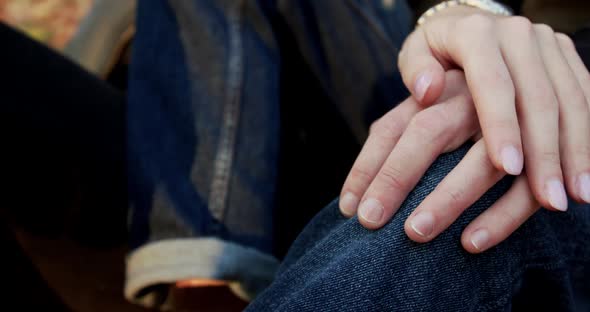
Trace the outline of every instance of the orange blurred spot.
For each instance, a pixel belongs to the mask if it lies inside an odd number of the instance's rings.
[[[213,287],[226,286],[230,283],[227,281],[220,280],[202,279],[188,279],[190,280],[185,280],[177,281],[176,283],[176,287],[181,288],[203,287]]]

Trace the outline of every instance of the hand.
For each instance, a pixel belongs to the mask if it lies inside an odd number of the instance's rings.
[[[340,200],[340,210],[347,216],[354,215],[360,202],[359,221],[366,227],[372,229],[379,228],[389,220],[435,159],[442,153],[453,150],[471,138],[478,135],[479,126],[474,106],[462,72],[453,69],[444,75],[447,83],[437,104],[423,110],[412,96],[373,124],[368,138],[345,182]],[[406,222],[406,233],[413,241],[424,242],[431,240],[451,224],[457,217],[503,177],[505,173],[495,168],[488,157],[485,144],[480,139],[459,164],[415,210]],[[505,239],[536,211],[540,205],[534,200],[525,175],[518,177],[508,193],[471,223],[464,231],[462,241],[464,248],[473,253],[484,251]]]
[[[404,82],[418,102],[426,107],[439,98],[445,85],[449,83],[443,73],[450,68],[461,68],[465,73],[468,87],[474,99],[475,106],[490,159],[495,168],[514,175],[520,174],[525,164],[530,186],[538,202],[546,208],[562,211],[567,210],[567,199],[564,183],[572,199],[590,203],[590,75],[579,57],[571,40],[565,35],[556,33],[547,25],[533,24],[524,17],[501,17],[463,5],[443,10],[430,18],[407,38],[399,57],[399,66]]]

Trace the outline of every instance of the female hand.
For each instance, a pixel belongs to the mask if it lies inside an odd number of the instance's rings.
[[[412,96],[389,112],[373,124],[369,136],[344,185],[340,201],[341,212],[348,216],[354,215],[359,202],[372,209],[361,208],[358,219],[364,226],[374,229],[387,222],[396,211],[435,159],[442,153],[455,149],[471,138],[479,136],[479,127],[474,106],[462,72],[452,70],[445,74],[447,84],[437,104],[423,110]],[[434,238],[456,220],[460,214],[477,200],[506,174],[495,168],[488,157],[485,145],[480,138],[459,164],[413,212],[406,222],[406,233],[413,241],[426,242]],[[508,193],[477,218],[464,230],[462,241],[465,250],[475,253],[486,250],[502,241],[539,209],[540,205],[536,202],[528,185],[525,175],[519,176]]]
[[[438,99],[448,81],[445,77],[445,71],[455,67],[464,70],[469,90],[473,97],[487,151],[494,167],[511,175],[519,175],[525,165],[530,185],[537,201],[546,208],[562,211],[567,210],[567,198],[565,188],[573,200],[590,202],[590,76],[568,36],[554,32],[548,25],[534,24],[524,17],[507,17],[490,14],[478,9],[465,6],[456,6],[440,11],[428,19],[408,37],[399,56],[399,66],[404,82],[420,105],[428,106]]]
[[[412,162],[429,161],[438,156],[432,147],[438,144],[424,148],[423,141],[416,140],[399,145],[397,140],[415,114],[436,102],[445,102],[443,90],[456,87],[457,79],[452,80],[445,72],[453,68],[460,68],[465,72],[466,84],[473,99],[490,163],[499,171],[515,175],[521,174],[525,162],[528,182],[537,204],[553,210],[563,211],[567,209],[567,198],[564,184],[573,200],[590,202],[590,86],[590,75],[576,51],[572,41],[564,34],[555,34],[548,26],[532,24],[523,17],[502,17],[489,14],[474,8],[459,6],[447,9],[430,18],[407,39],[399,57],[399,66],[405,83],[412,92],[417,107],[399,109],[394,121],[377,123],[343,187],[341,195],[341,208],[344,214],[352,216],[360,209],[360,221],[366,228],[377,229],[384,225],[401,204],[414,180],[408,180],[408,169],[418,170]],[[444,118],[416,117],[413,128],[420,128],[423,135],[438,130],[437,125]],[[385,158],[396,153],[397,165],[387,169]],[[410,150],[429,153],[426,160],[404,152]],[[381,187],[374,188],[375,181],[380,181]],[[362,216],[374,216],[370,221]]]

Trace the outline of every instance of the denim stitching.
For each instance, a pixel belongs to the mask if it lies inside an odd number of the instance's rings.
[[[244,2],[243,0],[235,6],[235,12],[228,14],[229,34],[229,47],[227,89],[226,93],[227,95],[223,113],[223,122],[220,132],[219,144],[214,162],[213,176],[212,180],[208,206],[212,214],[216,219],[220,220],[224,219],[226,204],[228,195],[232,164],[235,150],[235,145],[240,113],[240,101],[243,78],[242,24]]]

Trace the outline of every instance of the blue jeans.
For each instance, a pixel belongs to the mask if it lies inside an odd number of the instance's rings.
[[[129,84],[128,123],[130,214],[130,239],[133,250],[128,257],[125,295],[131,300],[149,306],[164,305],[167,285],[183,279],[200,278],[226,280],[237,295],[250,299],[260,294],[249,310],[411,310],[499,310],[529,306],[570,310],[587,305],[588,284],[590,216],[585,208],[573,206],[568,214],[539,213],[506,242],[482,255],[469,255],[460,248],[459,234],[468,221],[496,200],[511,185],[509,180],[502,181],[434,242],[422,245],[413,244],[403,233],[403,219],[463,157],[465,148],[440,158],[412,193],[399,213],[383,230],[372,232],[363,229],[355,219],[344,220],[332,202],[308,225],[283,260],[283,252],[291,241],[280,237],[287,231],[299,231],[296,218],[279,221],[288,210],[302,211],[337,193],[337,186],[324,182],[335,162],[344,172],[350,165],[341,146],[332,144],[343,136],[360,145],[371,122],[407,96],[395,64],[400,45],[410,30],[410,13],[405,1],[353,0],[217,0],[167,1],[146,0],[139,2],[136,37]],[[283,136],[286,131],[302,142],[319,141],[328,148],[316,151],[310,159],[293,157],[299,153]],[[326,161],[298,183],[288,183],[299,162],[311,163]],[[309,194],[324,193],[311,201]]]
[[[167,289],[152,286],[193,278],[229,280],[236,294],[250,299],[270,284],[281,259],[296,235],[315,213],[334,196],[354,156],[343,162],[342,147],[347,145],[350,156],[357,152],[371,122],[407,96],[396,66],[397,51],[410,29],[410,11],[403,0],[391,6],[376,0],[314,1],[177,0],[167,1],[146,0],[139,2],[136,35],[130,72],[128,111],[127,109],[131,252],[127,264],[126,296],[131,300],[151,306],[163,304],[159,300]],[[308,170],[305,183],[293,183],[299,163],[320,167],[324,176]],[[306,143],[301,146],[291,145],[295,139]],[[304,147],[313,157],[299,154]],[[319,142],[317,150],[305,146]]]
[[[543,210],[535,215],[503,243],[480,255],[472,255],[463,250],[460,244],[461,233],[467,224],[504,194],[511,184],[512,178],[504,178],[465,212],[452,226],[429,244],[418,244],[409,240],[404,233],[404,222],[411,212],[435,187],[465,155],[469,146],[465,146],[456,151],[439,157],[408,197],[395,217],[382,230],[372,231],[364,229],[356,218],[348,219],[341,216],[336,200],[330,204],[312,220],[292,246],[281,266],[272,285],[252,302],[247,311],[515,311],[590,311],[590,207],[572,202],[568,213],[556,213]]]

